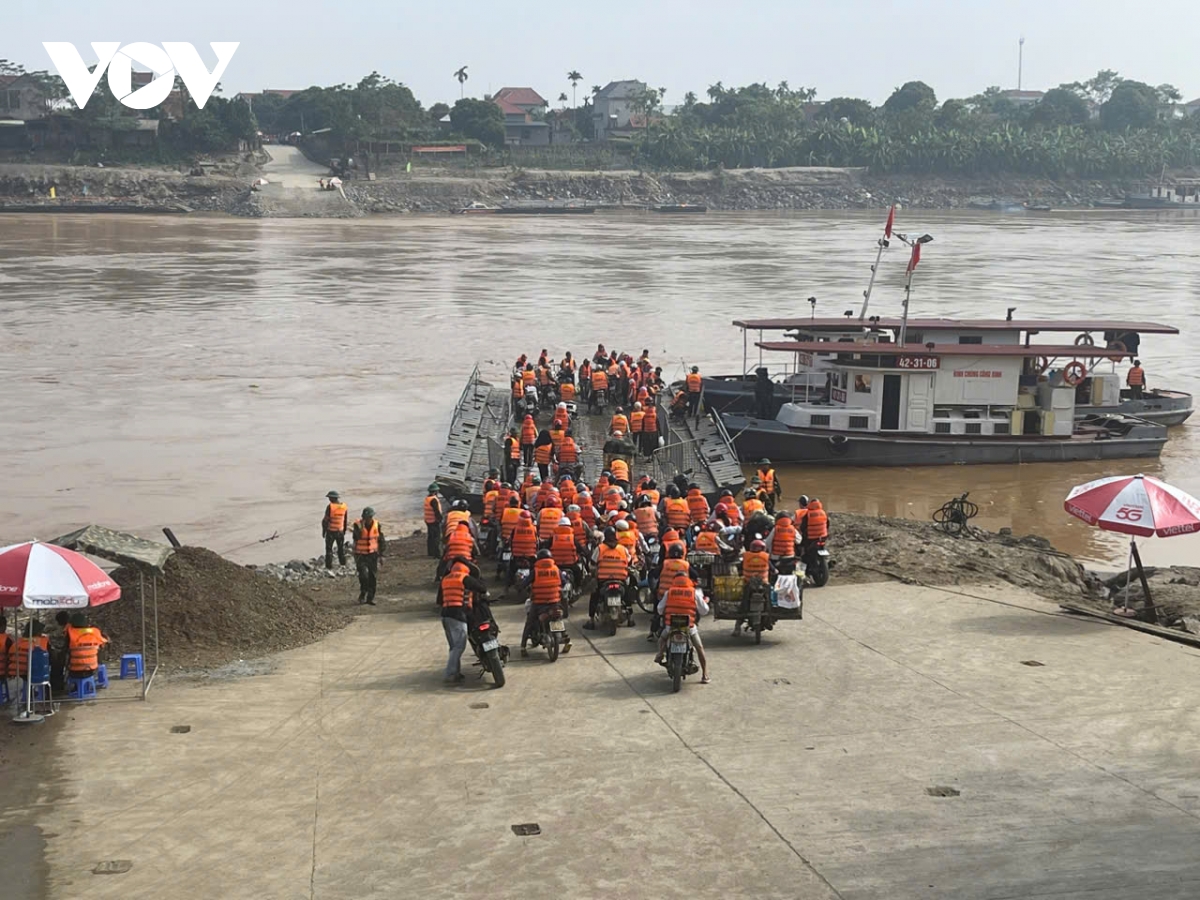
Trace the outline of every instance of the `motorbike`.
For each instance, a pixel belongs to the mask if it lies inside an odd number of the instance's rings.
[[[672,680],[672,692],[679,692],[683,679],[698,672],[699,668],[695,662],[694,651],[689,634],[690,621],[688,615],[672,615],[668,624],[667,652],[665,662],[668,673]]]
[[[556,661],[565,642],[566,622],[563,617],[561,605],[549,613],[542,613],[537,619],[530,635],[530,644],[534,647],[542,646],[547,650],[548,658],[551,663]]]
[[[829,577],[829,570],[832,563],[829,552],[826,548],[826,538],[817,538],[807,542],[804,548],[803,560],[806,572],[815,587],[821,587],[828,583]]]
[[[510,562],[512,558],[512,553],[511,548],[507,542],[502,542],[500,549],[497,555],[497,579],[506,579]]]
[[[484,518],[481,523],[479,538],[482,555],[489,558],[496,556],[496,541],[498,533],[497,525],[492,519]]]
[[[614,636],[622,623],[633,625],[632,610],[627,608],[624,600],[625,586],[619,582],[614,581],[606,583],[602,594],[599,616],[601,626],[607,628],[609,636]]]
[[[468,642],[477,658],[476,664],[481,668],[480,677],[486,672],[490,673],[497,688],[504,687],[506,680],[504,669],[509,657],[509,648],[499,642],[499,629],[488,608],[486,616],[473,617],[468,626]],[[476,606],[480,606],[480,601],[476,599]]]
[[[528,582],[532,571],[533,561],[528,558],[518,558],[516,568],[513,588],[516,592],[516,598],[518,602],[522,602],[529,598],[529,588],[526,582]]]

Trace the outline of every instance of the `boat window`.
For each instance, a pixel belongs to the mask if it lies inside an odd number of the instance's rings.
[[[905,338],[906,344],[912,345],[913,344],[924,344],[924,338],[923,333],[918,331],[919,332],[908,332]]]
[[[998,435],[1003,434],[1010,434],[1010,422],[998,422],[994,424],[994,433]]]
[[[944,434],[948,434],[951,430],[951,426],[949,422],[936,422],[934,429],[935,433]]]
[[[839,380],[839,387],[843,390],[847,388],[848,384],[848,373],[844,370],[839,373],[838,382]]]
[[[810,426],[829,426],[831,422],[829,414],[813,414],[810,418]]]
[[[869,426],[869,416],[849,416],[849,428],[854,429],[867,429]]]
[[[981,345],[983,342],[982,336],[970,335],[960,335],[958,339],[958,344],[972,344]]]
[[[854,391],[857,393],[870,393],[872,389],[872,374],[856,373],[854,381]]]
[[[966,423],[965,428],[965,433],[970,434],[977,435],[982,433],[982,423],[976,422],[971,423]]]

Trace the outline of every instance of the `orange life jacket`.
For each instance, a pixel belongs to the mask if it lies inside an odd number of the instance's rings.
[[[485,494],[483,505],[483,517],[489,521],[494,518],[499,498],[499,489],[493,489]]]
[[[810,509],[805,520],[806,534],[809,539],[827,538],[828,534],[828,517],[824,509]]]
[[[355,543],[355,555],[365,555],[378,553],[380,529],[378,520],[373,520],[369,528],[363,525],[361,518],[354,523],[358,536]]]
[[[695,587],[689,578],[682,581],[676,579],[667,590],[663,620],[669,628],[672,615],[688,615],[689,626],[695,625],[697,610],[695,596]]]
[[[525,505],[532,509],[536,504],[536,498],[540,490],[540,485],[536,485],[531,483],[523,488],[523,497]]]
[[[629,420],[623,413],[618,413],[613,415],[610,421],[609,432],[620,431],[627,434],[630,430],[629,425]]]
[[[572,382],[563,382],[560,386],[560,397],[562,401],[569,402],[576,400],[576,385]]]
[[[685,558],[668,558],[663,561],[658,584],[658,596],[660,597],[669,590],[675,581],[675,577],[679,574],[687,575],[689,571],[689,564]]]
[[[1145,382],[1144,370],[1138,366],[1134,366],[1129,371],[1127,375],[1127,383],[1130,387],[1143,385]]]
[[[630,479],[629,466],[625,460],[620,458],[615,458],[609,463],[609,468],[612,473],[613,480],[619,482],[623,481],[627,483]]]
[[[558,526],[552,539],[551,550],[554,561],[560,566],[569,566],[578,563],[578,555],[575,530],[573,526]]]
[[[773,542],[770,551],[771,555],[778,557],[793,557],[795,553],[796,530],[791,519],[785,517],[775,522]]]
[[[456,565],[443,578],[441,582],[442,596],[442,607],[463,607],[466,603],[466,592],[464,582],[469,573],[460,565]]]
[[[552,443],[551,445],[556,452],[560,449],[565,438],[565,428],[553,428],[550,432],[550,435]]]
[[[529,520],[522,519],[513,530],[511,542],[513,556],[518,558],[522,557],[529,558],[535,557],[537,552],[538,534],[537,530]]]
[[[756,497],[745,500],[742,509],[744,518],[748,520],[755,512],[765,511],[765,506],[761,500]]]
[[[583,521],[590,527],[595,527],[597,516],[596,510],[589,496],[586,502],[579,502],[580,514]]]
[[[710,511],[709,504],[700,489],[695,488],[688,490],[686,498],[686,505],[689,513],[691,523],[703,522],[709,517]]]
[[[520,507],[505,507],[502,512],[501,517],[501,535],[503,540],[509,540],[520,518]]]
[[[15,646],[9,651],[8,658],[7,673],[8,677],[26,676],[29,672],[30,666],[29,660],[31,643],[35,647],[48,652],[49,648],[49,638],[45,635],[40,635],[31,639],[25,636],[19,637]]]
[[[688,373],[686,380],[687,393],[698,393],[701,391],[702,379],[701,375],[697,373]]]
[[[540,512],[538,518],[538,537],[539,541],[544,541],[552,538],[558,526],[563,514],[561,509],[556,507],[545,507]]]
[[[639,531],[645,534],[656,534],[658,529],[658,516],[657,511],[652,505],[635,508],[634,517],[638,524]]]
[[[622,500],[620,493],[614,489],[607,492],[604,496],[604,508],[605,512],[617,511]]]
[[[520,400],[523,396],[523,379],[513,379],[511,385],[511,392],[514,399]]]
[[[474,540],[469,528],[461,525],[450,533],[447,539],[445,557],[450,558],[461,556],[468,559],[474,558]]]
[[[559,489],[564,507],[574,504],[577,496],[577,490],[573,482],[569,479],[560,482]]]
[[[549,465],[552,456],[553,448],[553,443],[540,445],[535,448],[534,455],[535,464],[543,465]]]
[[[661,497],[660,492],[656,489],[652,489],[646,488],[641,493],[651,498],[651,503],[656,507],[658,506]]]
[[[561,602],[561,580],[560,571],[553,559],[543,559],[536,562],[533,569],[533,578],[531,590],[531,599],[534,604],[545,605]]]
[[[536,380],[536,373],[531,369],[522,370],[521,376],[523,385],[525,386],[534,385]]]
[[[570,437],[565,437],[559,451],[559,460],[560,464],[573,466],[578,463],[578,447],[574,439]]]
[[[642,429],[644,433],[657,433],[657,409],[652,403],[645,411]]]
[[[738,525],[742,524],[743,519],[741,510],[734,501],[730,500],[725,503],[727,514],[729,518],[730,525]]]
[[[742,568],[744,580],[748,581],[756,577],[762,579],[765,583],[769,578],[769,572],[770,566],[769,555],[766,551],[760,552],[748,551],[743,555]]]
[[[508,457],[512,460],[519,460],[521,455],[520,448],[520,439],[511,435],[505,439],[505,445],[508,450]]]
[[[580,512],[576,512],[567,514],[572,524],[572,530],[577,544],[586,545],[587,539],[587,526]]]
[[[634,434],[643,432],[643,426],[646,413],[642,410],[636,410],[630,413],[630,426],[629,431]]]
[[[469,521],[471,517],[470,511],[465,510],[450,510],[443,519],[443,528],[444,534],[448,536],[456,530],[459,523]]]
[[[716,533],[709,531],[701,531],[695,538],[693,549],[698,552],[704,553],[717,554],[721,552]]]
[[[69,656],[68,669],[73,672],[95,671],[99,664],[98,655],[100,647],[107,642],[99,630],[93,627],[71,628],[68,633],[68,652]]]
[[[427,524],[433,524],[437,523],[439,515],[434,509],[434,501],[439,501],[438,506],[440,511],[440,500],[439,495],[431,494],[424,499],[424,510],[423,508],[424,522]]]
[[[686,528],[691,522],[691,517],[688,501],[682,498],[674,498],[668,497],[665,503],[665,509],[667,524],[673,528]]]
[[[631,529],[627,530],[618,530],[616,533],[617,539],[617,543],[628,551],[631,559],[637,554],[638,534]]]
[[[618,543],[614,547],[604,543],[598,547],[598,558],[596,576],[598,582],[605,582],[614,581],[625,582],[628,578],[630,562],[630,555],[626,548]]]
[[[330,532],[344,532],[347,519],[348,509],[347,504],[331,502],[328,506],[327,511],[327,530]]]
[[[537,438],[537,432],[536,425],[531,421],[523,421],[520,432],[522,445],[531,445],[535,443]]]
[[[671,547],[677,545],[681,547],[686,553],[686,543],[673,528],[669,528],[663,535],[661,541],[664,554],[669,555]]]
[[[603,370],[597,369],[591,373],[590,379],[593,391],[606,391],[608,388],[608,376]]]

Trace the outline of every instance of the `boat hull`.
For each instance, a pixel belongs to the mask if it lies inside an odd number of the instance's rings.
[[[1132,428],[1128,435],[1098,439],[1092,436],[1063,438],[1048,437],[946,438],[940,436],[833,432],[823,429],[795,429],[780,423],[727,413],[721,418],[732,438],[740,459],[747,462],[769,457],[773,462],[802,463],[806,465],[855,466],[919,466],[1055,462],[1158,457],[1166,441],[1165,428],[1148,423]]]
[[[1076,419],[1086,416],[1118,414],[1131,415],[1168,427],[1181,425],[1193,414],[1193,399],[1190,394],[1176,391],[1157,391],[1148,393],[1140,399],[1124,398],[1117,407],[1076,406]],[[703,384],[706,406],[723,414],[741,414],[750,415],[755,412],[754,380],[752,376],[742,379],[733,376],[727,377],[704,377]],[[784,403],[793,401],[788,386],[777,384],[771,403],[771,417],[777,416]],[[803,398],[803,388],[797,388],[797,398]],[[785,397],[780,392],[788,392]]]

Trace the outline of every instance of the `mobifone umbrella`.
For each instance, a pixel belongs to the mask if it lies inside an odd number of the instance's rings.
[[[1117,476],[1100,479],[1075,487],[1064,501],[1064,508],[1070,514],[1102,529],[1130,535],[1130,564],[1127,573],[1123,614],[1128,614],[1127,599],[1132,565],[1135,560],[1147,594],[1147,606],[1150,601],[1136,544],[1136,536],[1153,536],[1166,537],[1200,532],[1200,501],[1183,491],[1156,478],[1138,474],[1130,476]]]
[[[83,555],[65,548],[39,542],[28,542],[0,548],[0,607],[25,607],[29,609],[50,609],[81,608],[100,605],[117,600],[121,595],[120,587],[102,570]],[[15,721],[23,722],[40,721],[41,717],[32,715],[32,679],[26,671],[26,689],[25,708]],[[31,648],[27,658],[32,669],[33,652]],[[15,641],[20,637],[14,620]]]

